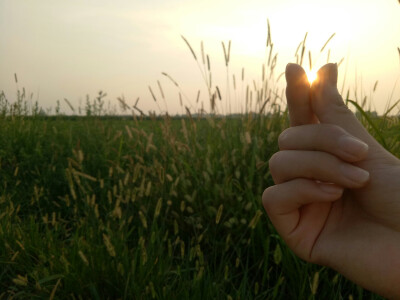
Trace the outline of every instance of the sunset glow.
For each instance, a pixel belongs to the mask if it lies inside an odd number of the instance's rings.
[[[310,84],[312,84],[317,78],[317,72],[314,70],[308,70],[307,72],[306,70],[307,77]]]
[[[123,94],[129,103],[140,97],[139,106],[145,111],[160,110],[149,92],[148,85],[157,91],[159,80],[164,90],[170,113],[182,113],[176,88],[161,72],[169,73],[184,91],[190,101],[195,102],[199,89],[201,95],[198,104],[209,105],[208,91],[201,73],[181,35],[185,36],[191,45],[203,70],[200,46],[203,42],[204,52],[209,59],[213,85],[220,87],[224,108],[229,95],[239,103],[236,107],[241,107],[247,85],[254,88],[254,82],[259,86],[264,71],[267,78],[281,78],[277,87],[284,88],[285,84],[284,76],[279,77],[289,62],[302,64],[306,68],[317,70],[328,62],[339,63],[339,86],[347,75],[343,90],[349,90],[361,98],[370,95],[375,82],[379,81],[378,90],[373,94],[378,108],[383,109],[390,94],[399,95],[400,85],[392,92],[396,79],[400,78],[398,53],[400,30],[399,6],[397,1],[329,0],[324,1],[308,0],[300,2],[292,0],[255,0],[250,3],[239,1],[183,1],[172,0],[168,1],[152,0],[142,2],[122,0],[115,5],[105,0],[98,0],[95,7],[89,3],[76,0],[66,1],[43,0],[39,2],[0,0],[0,92],[4,91],[11,101],[15,101],[16,89],[14,74],[18,74],[19,86],[33,93],[43,107],[54,107],[57,100],[67,98],[75,107],[83,103],[87,94],[95,96],[100,89],[108,93],[110,101],[118,105],[116,98]],[[221,41],[227,45],[231,41],[229,66],[226,66]],[[269,21],[272,47],[265,49],[268,33],[267,18]],[[234,84],[231,78],[234,74],[237,80],[237,95],[232,91]],[[315,72],[306,72],[310,82],[316,79]],[[61,106],[66,113],[70,113],[68,106]],[[275,66],[273,72],[269,69],[271,65]],[[342,20],[355,20],[350,23]],[[303,53],[301,43],[305,45]]]

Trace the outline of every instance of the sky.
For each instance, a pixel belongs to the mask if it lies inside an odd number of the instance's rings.
[[[196,104],[197,94],[200,89],[199,103],[203,102],[205,110],[209,108],[206,85],[202,76],[202,63],[200,45],[203,40],[205,53],[209,55],[212,70],[213,84],[220,86],[223,102],[228,100],[234,103],[229,112],[243,111],[244,100],[243,87],[261,82],[262,65],[266,60],[267,19],[269,20],[274,53],[278,53],[277,65],[271,77],[277,88],[285,88],[284,78],[276,81],[288,62],[295,62],[296,49],[307,33],[306,47],[311,52],[314,69],[327,62],[327,50],[330,49],[330,62],[338,62],[344,59],[339,68],[339,90],[350,91],[350,97],[361,99],[367,95],[372,109],[382,113],[389,104],[400,98],[400,57],[397,49],[400,45],[400,6],[397,0],[308,0],[302,1],[282,0],[216,1],[170,0],[166,1],[156,0],[139,1],[135,0],[68,0],[0,0],[0,88],[11,102],[15,101],[17,90],[23,88],[44,108],[55,108],[58,99],[63,112],[70,114],[71,110],[63,99],[67,99],[76,108],[85,106],[86,95],[93,99],[100,90],[107,93],[106,99],[115,107],[119,106],[117,98],[123,96],[128,105],[133,105],[139,97],[138,107],[144,111],[168,112],[172,114],[184,112],[183,106],[198,110],[200,104]],[[231,39],[230,68],[226,70],[221,42],[227,45]],[[233,91],[232,76],[241,77],[242,67],[245,71],[245,80]],[[199,66],[181,36],[189,41],[198,58]],[[320,49],[334,32],[335,35],[321,54]],[[178,88],[162,72],[168,73],[178,84]],[[228,112],[228,106],[221,104],[222,112]],[[153,100],[149,87],[150,85],[157,100]],[[179,92],[182,96],[183,107],[180,105]],[[376,92],[372,91],[377,80]],[[13,75],[17,74],[18,84]]]

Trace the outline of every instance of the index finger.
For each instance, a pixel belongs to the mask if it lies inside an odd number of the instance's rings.
[[[308,81],[307,76],[304,70],[300,65],[289,63],[286,68],[285,73],[287,84],[286,90],[286,94],[291,126],[296,126],[315,123],[318,123],[317,117],[314,114],[312,110],[311,103],[310,85]]]

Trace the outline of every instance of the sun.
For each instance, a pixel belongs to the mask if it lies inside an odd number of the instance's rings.
[[[309,70],[305,72],[307,73],[306,74],[309,82],[311,84],[316,80],[318,76],[317,77],[317,72],[314,70]]]

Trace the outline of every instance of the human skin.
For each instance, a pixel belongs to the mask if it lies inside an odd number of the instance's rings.
[[[299,65],[289,64],[286,69],[287,87],[286,91],[291,127],[285,130],[279,137],[279,151],[272,156],[269,163],[272,176],[275,184],[264,191],[262,199],[265,210],[276,229],[288,246],[301,258],[307,261],[333,268],[349,279],[363,287],[391,299],[400,299],[400,160],[387,151],[370,135],[346,106],[337,89],[337,64],[327,64],[318,71],[318,79],[310,86],[304,71]]]

